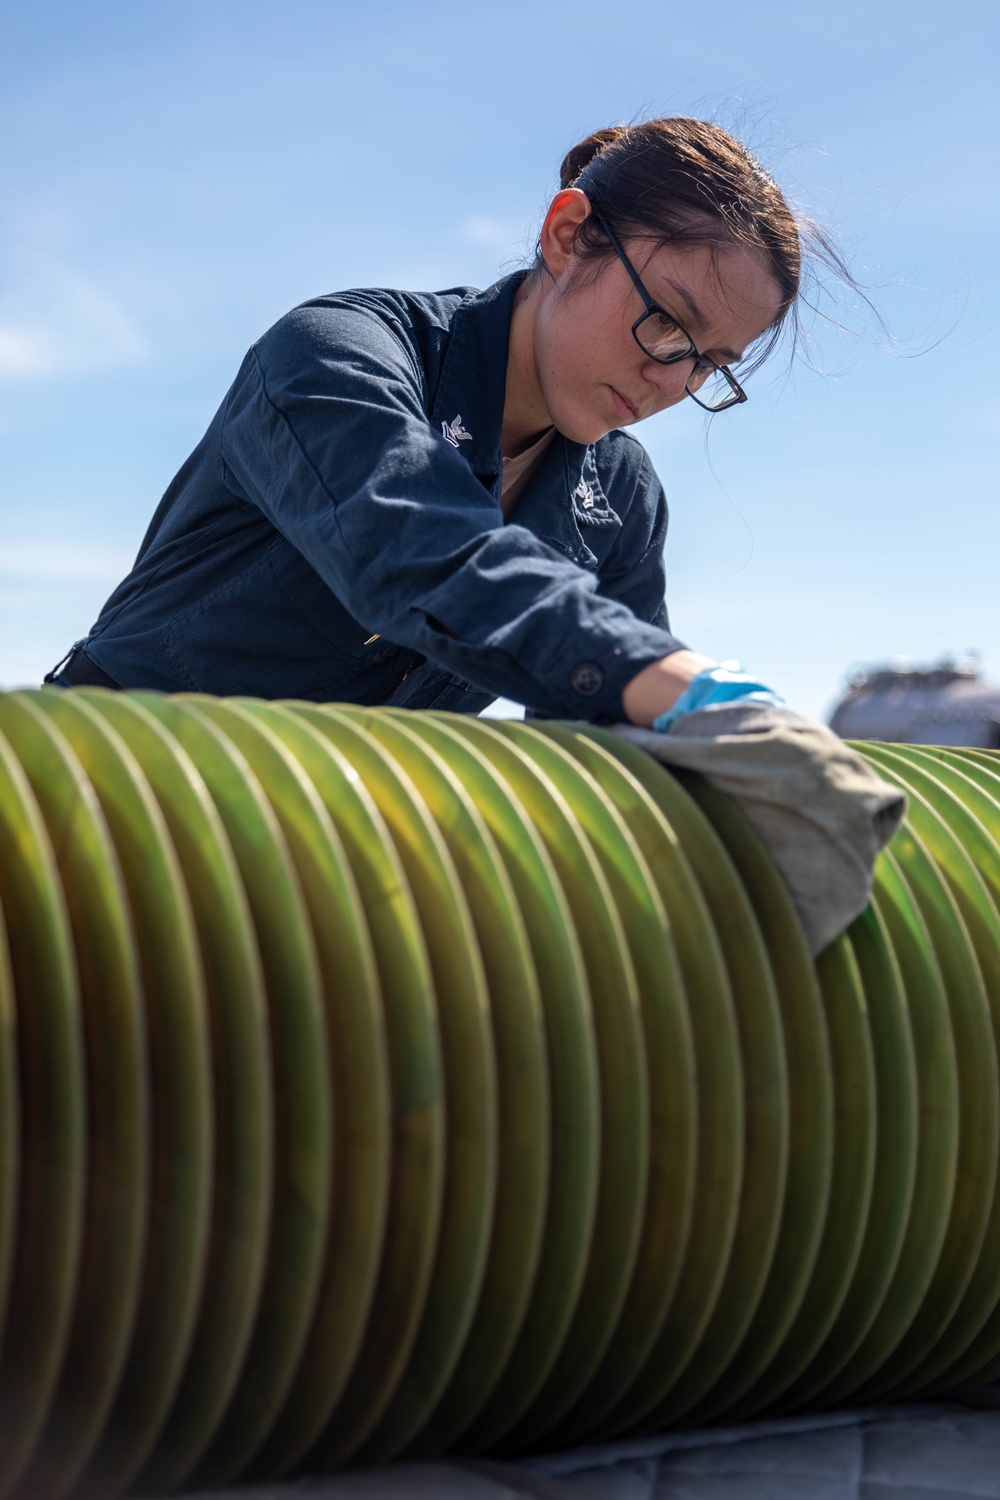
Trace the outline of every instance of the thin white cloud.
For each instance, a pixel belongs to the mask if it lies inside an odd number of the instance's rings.
[[[7,382],[32,381],[79,374],[136,363],[144,358],[148,349],[144,337],[122,307],[98,285],[56,258],[47,255],[28,269],[10,276],[0,295],[0,379]]]
[[[505,249],[510,247],[515,237],[515,233],[509,225],[485,215],[475,215],[464,222],[461,227],[462,239],[474,244]]]

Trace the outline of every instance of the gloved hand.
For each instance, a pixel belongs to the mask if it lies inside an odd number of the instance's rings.
[[[734,664],[726,664],[705,669],[692,678],[688,686],[671,708],[653,720],[652,729],[666,734],[678,719],[694,711],[739,700],[747,700],[777,707],[786,707],[785,700],[771,689],[743,672]]]

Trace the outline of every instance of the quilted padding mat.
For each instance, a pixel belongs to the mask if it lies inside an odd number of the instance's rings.
[[[511,1465],[477,1461],[405,1464],[335,1476],[187,1495],[184,1500],[742,1500],[1000,1500],[1000,1409],[973,1409],[947,1402],[891,1406],[665,1434],[656,1437],[568,1451]]]

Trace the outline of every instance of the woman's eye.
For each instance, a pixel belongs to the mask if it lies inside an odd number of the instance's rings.
[[[659,359],[667,361],[684,357],[691,349],[690,339],[687,335],[667,313],[654,309],[643,319],[638,329],[639,341],[645,349]]]
[[[680,337],[686,339],[675,321],[666,313],[661,310],[655,310],[649,315],[648,322],[652,333],[658,338],[668,339]]]

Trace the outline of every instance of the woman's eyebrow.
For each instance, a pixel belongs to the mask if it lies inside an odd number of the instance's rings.
[[[704,328],[706,320],[702,311],[687,288],[668,277],[663,278],[669,287],[681,298],[694,320]]]

